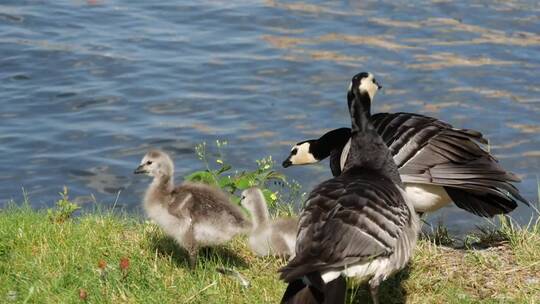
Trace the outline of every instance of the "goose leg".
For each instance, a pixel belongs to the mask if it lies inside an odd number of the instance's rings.
[[[369,281],[369,286],[370,292],[372,299],[373,304],[380,304],[379,298],[378,297],[378,293],[379,287],[381,280],[376,278],[374,278]]]
[[[192,247],[189,251],[188,249],[189,257],[189,267],[192,269],[194,269],[196,265],[197,258],[198,252],[197,248]]]
[[[193,225],[190,225],[190,226],[186,232],[184,239],[184,246],[188,253],[189,257],[189,266],[191,269],[195,268],[197,258],[198,250],[198,246],[197,246],[195,241]]]

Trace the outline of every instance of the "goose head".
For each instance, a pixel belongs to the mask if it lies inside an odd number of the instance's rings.
[[[366,94],[369,96],[369,100],[372,101],[376,94],[382,87],[376,80],[372,74],[367,72],[362,72],[353,76],[348,88],[347,96],[349,107],[350,108],[353,98],[354,100],[355,95],[358,96]]]
[[[265,200],[262,192],[259,188],[255,187],[251,187],[242,191],[241,196],[241,206],[248,210],[249,211],[253,214],[257,209],[257,205],[264,204]]]
[[[300,142],[293,146],[289,155],[285,161],[283,161],[282,166],[286,168],[293,165],[303,165],[316,163],[320,161],[320,160],[316,158],[313,151],[312,151],[314,146],[315,140],[310,140],[306,141]]]
[[[140,164],[133,173],[138,174],[145,174],[152,177],[171,177],[173,173],[173,163],[171,159],[168,154],[160,150],[150,150],[142,159]]]

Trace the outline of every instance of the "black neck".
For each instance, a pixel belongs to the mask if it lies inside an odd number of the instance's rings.
[[[371,100],[367,92],[356,92],[349,100],[351,120],[352,124],[351,137],[351,147],[343,171],[344,172],[354,168],[374,170],[389,178],[396,184],[401,184],[401,180],[398,171],[391,154],[388,148],[380,136],[373,127],[369,121]]]
[[[357,93],[360,94],[360,101],[362,108],[362,110],[368,118],[371,116],[371,111],[370,113],[371,107],[371,99],[368,94],[369,93],[366,92],[362,93]],[[351,109],[352,103],[355,98],[354,92],[350,91],[349,91],[347,95],[348,105],[349,109]]]
[[[341,151],[347,142],[350,138],[351,134],[351,128],[338,128],[330,131],[326,133],[318,139],[313,141],[310,146],[312,151],[310,151],[314,156],[318,160],[322,160],[329,156],[333,150],[337,150]]]

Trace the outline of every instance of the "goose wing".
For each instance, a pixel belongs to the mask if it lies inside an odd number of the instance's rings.
[[[174,189],[171,193],[168,204],[168,212],[173,215],[180,218],[191,217],[191,211],[194,205],[196,204],[195,199],[190,191],[184,187],[180,186]]]
[[[226,217],[234,224],[247,226],[251,225],[250,221],[245,217],[240,207],[230,202],[229,196],[221,190],[212,186],[200,183],[195,183],[187,182],[175,188],[172,192],[172,199],[169,205],[169,212],[175,214],[184,214],[189,213],[195,219],[210,219],[218,217]]]
[[[322,183],[311,192],[299,221],[296,248],[296,256],[288,265],[281,269],[281,278],[288,282],[311,272],[346,267],[344,266],[371,260],[376,257],[390,255],[394,250],[405,225],[411,220],[411,214],[398,188],[390,180],[375,173],[353,174],[347,173]]]
[[[451,125],[437,119],[418,114],[398,112],[399,113],[379,113],[371,117],[371,121],[376,129],[390,149],[397,165],[400,168],[404,166],[409,162],[415,160],[415,155],[425,147],[430,144],[432,139],[437,137],[444,132],[449,142],[458,143],[462,146],[462,153],[458,153],[451,161],[467,161],[474,158],[478,155],[490,155],[475,142],[487,144],[487,140],[483,137],[481,133],[473,130],[463,129],[455,129]]]
[[[517,207],[517,200],[529,206],[528,201],[520,195],[519,190],[511,183],[520,181],[518,177],[504,169],[493,156],[483,149],[479,144],[488,144],[486,140],[481,133],[473,130],[453,128],[450,124],[443,122],[438,119],[417,114],[401,112],[397,113],[379,113],[370,117],[370,121],[389,148],[398,167],[403,183],[417,183],[443,186],[456,205],[465,210],[481,216],[491,216],[498,214],[510,212]],[[340,159],[340,169],[335,165],[331,168],[334,175],[339,175],[347,157],[349,143],[343,148],[339,147]],[[337,163],[338,156],[331,156],[331,162]]]
[[[420,183],[444,186],[458,207],[482,216],[490,216],[511,211],[517,206],[516,200],[529,204],[519,193],[518,189],[510,183],[521,181],[515,175],[503,169],[495,158],[477,144],[486,144],[487,140],[479,132],[465,129],[455,129],[450,125],[434,118],[408,113],[378,113],[371,118],[373,123],[389,147],[399,168],[403,182]]]

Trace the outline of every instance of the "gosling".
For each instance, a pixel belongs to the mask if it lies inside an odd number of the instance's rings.
[[[290,258],[294,256],[295,245],[296,241],[296,235],[298,218],[284,218],[271,221],[266,201],[262,192],[259,188],[253,187],[242,191],[241,205],[251,213],[253,224],[248,243],[251,250],[260,256],[266,256],[270,255],[277,256],[284,258]]]
[[[231,203],[227,194],[219,189],[205,184],[186,182],[178,186],[174,187],[174,165],[168,154],[159,150],[151,150],[144,157],[134,173],[147,175],[153,177],[153,181],[148,188],[144,197],[144,208],[149,218],[156,222],[159,226],[181,246],[186,249],[189,255],[189,266],[194,268],[199,247],[210,246],[225,243],[238,234],[248,232],[252,225],[239,207]]]

